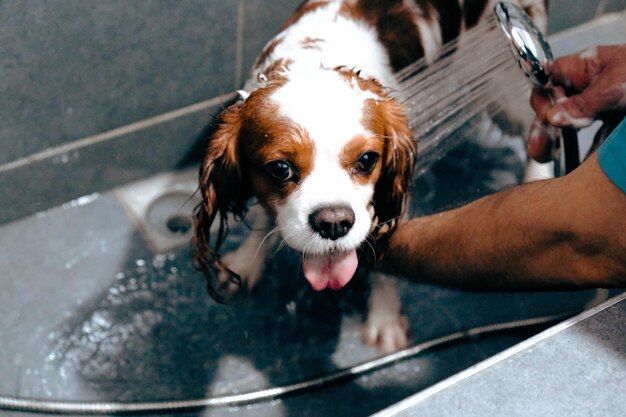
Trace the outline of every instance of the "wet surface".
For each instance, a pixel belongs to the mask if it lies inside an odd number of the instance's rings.
[[[305,283],[298,258],[285,249],[269,261],[267,274],[253,294],[236,298],[226,305],[214,304],[206,294],[203,278],[191,268],[189,248],[184,244],[167,250],[157,249],[124,208],[114,192],[90,195],[28,218],[0,226],[0,395],[68,400],[135,401],[194,398],[235,393],[295,382],[375,357],[379,354],[362,343],[360,333],[365,295],[358,280],[351,283],[346,291],[315,293]],[[350,381],[298,396],[241,407],[227,407],[182,414],[188,416],[317,416],[324,415],[367,416],[528,337],[528,332],[514,332],[451,346]],[[417,343],[466,327],[568,310],[591,298],[588,292],[540,294],[468,293],[403,281],[399,282],[405,314],[409,317],[411,342]],[[416,184],[414,214],[430,213],[517,183],[522,176],[521,143],[492,133],[486,143],[467,142],[426,171]],[[616,27],[605,27],[596,35],[584,31],[554,44],[556,54],[571,53],[599,39],[615,43]],[[10,182],[37,201],[53,197],[33,192],[29,178]],[[2,210],[20,211],[5,198]],[[1,416],[26,416],[31,414],[0,411]],[[185,222],[174,222],[175,234],[185,228]],[[67,177],[46,178],[62,185]],[[78,156],[73,154],[54,163],[65,163]],[[167,130],[167,138],[182,129],[178,127]],[[133,137],[132,148],[143,149]],[[117,158],[133,152],[116,152]],[[81,152],[81,160],[93,163]],[[125,167],[130,164],[126,159],[118,164]]]
[[[192,268],[188,244],[159,253],[153,250],[113,192],[89,196],[0,228],[0,265],[2,272],[0,291],[0,370],[0,394],[66,400],[131,401],[190,399],[244,392],[302,381],[376,357],[379,353],[362,343],[360,333],[368,291],[366,283],[355,278],[343,292],[313,292],[303,277],[300,259],[288,249],[281,249],[268,261],[266,275],[254,292],[236,297],[224,306],[209,300],[203,278]],[[367,415],[388,406],[529,336],[525,331],[481,339],[435,351],[345,383],[286,399],[241,407],[204,410],[187,415],[315,416],[324,415]],[[399,285],[405,313],[409,318],[411,342],[416,343],[467,327],[567,310],[590,298],[589,293],[521,294],[467,293],[402,281]],[[419,197],[413,209],[416,214],[439,210],[517,182],[522,172],[521,147],[494,130],[490,142],[467,142],[431,168],[415,185]],[[225,251],[237,244],[239,231],[231,235]]]

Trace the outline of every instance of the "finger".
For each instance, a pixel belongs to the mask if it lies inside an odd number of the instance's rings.
[[[582,128],[590,125],[593,121],[593,117],[594,112],[592,111],[583,97],[583,95],[577,95],[560,100],[557,104],[546,111],[546,118],[549,123],[558,127],[569,127]]]
[[[608,70],[619,71],[624,74],[624,65],[626,65],[626,45],[610,45],[606,46],[596,46],[588,48],[576,54],[566,56],[558,58],[551,66],[551,80],[555,83],[581,91],[589,86],[603,71]]]
[[[540,121],[546,121],[546,112],[552,105],[550,97],[550,92],[544,89],[538,88],[534,88],[531,95],[530,103],[537,116]]]
[[[529,133],[527,144],[527,153],[529,157],[541,163],[550,161],[551,157],[551,141],[546,124],[539,119],[535,119]]]
[[[547,110],[545,116],[548,121],[558,126],[565,126],[584,127],[591,123],[591,119],[606,111],[626,108],[626,46],[599,46],[582,51],[581,53],[560,58],[553,65],[553,80],[557,83],[567,84],[575,90],[583,91],[579,94],[575,94],[566,99],[557,99],[557,105]]]
[[[607,67],[587,89],[583,93],[583,97],[591,111],[596,115],[602,112],[614,110],[620,110],[626,108],[626,58],[624,61],[611,67]]]
[[[558,58],[554,62],[551,67],[552,72],[551,79],[553,83],[577,90],[581,91],[588,87],[594,79],[601,71],[603,67],[601,62],[598,58],[597,50],[596,46],[585,50],[579,53]]]
[[[599,113],[622,108],[626,106],[626,77],[620,72],[614,77],[610,72],[606,72],[579,95],[558,99],[556,105],[546,110],[545,117],[548,121],[556,126],[571,126],[579,128],[588,126]],[[624,82],[615,78],[624,77]]]

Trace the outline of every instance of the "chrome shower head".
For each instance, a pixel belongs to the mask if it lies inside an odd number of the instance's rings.
[[[518,64],[526,76],[537,86],[542,87],[546,87],[550,84],[551,66],[554,59],[550,46],[540,31],[536,26],[527,13],[514,4],[503,2],[499,2],[494,7],[494,13],[502,31],[508,40],[509,45]]]
[[[501,29],[506,38],[517,63],[526,77],[530,79],[535,86],[552,90],[551,75],[551,70],[554,59],[550,46],[541,32],[534,23],[528,14],[517,6],[506,2],[500,2],[495,5],[493,11]],[[572,128],[557,129],[556,139],[552,151],[552,158],[554,162],[554,173],[556,177],[569,173],[580,164],[577,136],[576,131]],[[551,102],[555,102],[554,92],[550,96]]]

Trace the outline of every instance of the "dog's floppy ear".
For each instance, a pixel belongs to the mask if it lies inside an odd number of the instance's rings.
[[[246,204],[250,196],[250,189],[242,179],[242,168],[239,162],[239,154],[238,145],[242,122],[241,116],[243,103],[239,102],[229,107],[221,114],[219,124],[215,132],[209,139],[207,151],[200,170],[199,189],[201,193],[202,201],[195,209],[194,233],[194,253],[195,265],[205,276],[209,293],[216,301],[224,301],[219,292],[217,286],[216,270],[228,273],[231,281],[240,284],[240,278],[233,272],[229,270],[220,262],[218,252],[228,233],[228,214],[233,214],[237,218],[244,218],[247,209]],[[210,229],[219,214],[219,226],[212,245],[210,237]]]
[[[404,211],[406,199],[411,184],[416,154],[416,144],[406,118],[403,107],[393,99],[376,101],[372,111],[376,112],[378,129],[382,129],[385,141],[385,146],[382,158],[383,164],[381,174],[375,186],[374,197],[375,223],[382,227],[377,227],[374,236],[383,250],[384,244],[394,230]]]

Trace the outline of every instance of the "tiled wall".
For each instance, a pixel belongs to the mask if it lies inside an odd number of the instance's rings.
[[[0,2],[0,70],[1,74],[0,138],[3,150],[0,154],[0,164],[70,141],[105,131],[232,91],[236,81],[238,21],[248,23],[243,44],[247,51],[257,50],[277,29],[280,22],[296,5],[298,0],[282,1],[193,0],[177,1],[151,0],[136,1],[120,0],[49,0],[37,1],[22,0]],[[246,16],[238,16],[241,4]]]
[[[618,12],[623,11],[626,7],[626,0],[548,0],[549,8],[549,17],[548,33],[555,33],[583,23],[592,19],[597,16],[607,13]]]
[[[299,4],[299,0],[141,0],[17,0],[0,2],[0,168],[0,222],[66,201],[77,196],[106,188],[163,170],[173,169],[187,162],[201,140],[202,129],[227,98],[220,97],[237,89],[256,54],[277,31],[280,25]],[[179,116],[167,113],[211,99]],[[163,114],[165,118],[149,119]],[[119,132],[110,130],[125,127]]]
[[[13,0],[0,3],[0,223],[64,202],[76,197],[166,170],[175,169],[198,158],[203,142],[203,128],[229,97],[225,95],[239,87],[255,57],[301,0]],[[550,32],[555,32],[594,17],[601,7],[606,12],[626,9],[626,0],[551,0]]]

